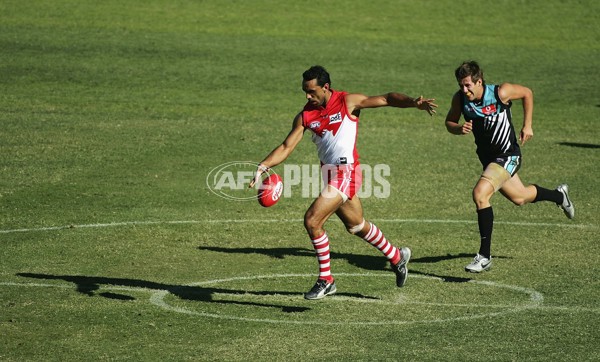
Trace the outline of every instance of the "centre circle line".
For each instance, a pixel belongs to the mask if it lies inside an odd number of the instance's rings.
[[[219,319],[279,324],[314,325],[353,325],[357,326],[380,325],[400,325],[426,323],[440,323],[492,317],[534,308],[540,307],[543,302],[543,295],[532,289],[486,281],[471,280],[467,283],[478,284],[511,290],[529,295],[529,303],[521,305],[500,305],[427,303],[404,301],[399,302],[374,301],[370,302],[386,305],[401,305],[414,304],[457,307],[475,307],[502,308],[506,310],[501,311],[438,319],[410,320],[360,321],[344,321],[308,320],[304,321],[280,319],[258,318],[253,318],[197,311],[171,305],[164,300],[171,293],[166,290],[154,292],[149,299],[150,303],[155,305],[162,309],[183,314]],[[272,274],[270,275],[246,276],[218,279],[188,284],[188,286],[196,286],[211,285],[235,281],[277,278],[314,277],[312,274]],[[337,273],[338,276],[359,277],[389,277],[389,274],[361,273]],[[340,297],[335,295],[327,298],[327,302],[360,302],[358,298]],[[411,278],[436,280],[443,281],[438,277],[416,275]],[[298,298],[302,297],[298,293]]]

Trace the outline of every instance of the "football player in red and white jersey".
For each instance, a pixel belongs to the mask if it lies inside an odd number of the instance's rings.
[[[302,89],[306,95],[307,102],[303,110],[295,116],[290,132],[281,144],[277,147],[259,164],[255,177],[250,184],[252,188],[260,179],[261,174],[281,163],[290,155],[302,138],[305,131],[310,130],[321,162],[324,183],[325,187],[306,212],[304,218],[304,224],[316,252],[319,265],[319,275],[316,283],[311,290],[303,296],[307,299],[320,299],[337,291],[330,267],[329,239],[324,227],[325,222],[335,213],[341,220],[349,232],[358,236],[377,248],[387,257],[396,275],[396,283],[399,288],[403,286],[407,277],[407,265],[412,251],[407,247],[397,248],[389,242],[378,227],[364,219],[361,201],[356,194],[360,188],[362,180],[356,143],[360,110],[367,108],[388,107],[407,108],[414,107],[433,115],[437,106],[433,99],[413,98],[401,93],[389,93],[377,96],[367,96],[362,94],[341,92],[332,89],[329,73],[321,66],[314,66],[303,73]]]

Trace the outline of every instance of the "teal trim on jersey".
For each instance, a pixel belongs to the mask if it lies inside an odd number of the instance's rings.
[[[484,88],[482,100],[479,102],[469,102],[463,93],[463,113],[466,119],[471,119],[484,118],[488,116],[496,115],[506,108],[506,107],[499,98],[497,94],[498,85],[485,85]]]
[[[477,147],[477,153],[480,159],[484,164],[498,157],[516,156],[520,156],[521,154],[512,122],[511,106],[513,102],[503,103],[498,95],[500,86],[496,85],[484,85],[481,100],[472,102],[468,101],[463,93],[463,101],[462,112],[466,121],[473,121],[473,127],[472,131]]]

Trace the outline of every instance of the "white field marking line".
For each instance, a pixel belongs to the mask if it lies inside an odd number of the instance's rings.
[[[328,298],[328,301],[333,302],[347,302],[367,304],[390,305],[397,305],[401,304],[408,305],[418,305],[434,307],[445,307],[468,308],[489,308],[494,309],[517,308],[536,308],[541,306],[535,305],[517,305],[481,304],[447,303],[424,302],[412,301],[400,298],[396,301],[387,301],[379,299],[363,298],[336,295],[332,298]],[[213,297],[217,296],[225,298],[226,297],[242,300],[258,300],[267,297],[271,300],[282,301],[291,301],[301,299],[297,296],[291,296],[274,293],[267,296],[241,295],[238,293],[219,293],[217,292],[212,294]]]
[[[507,308],[503,311],[441,319],[402,321],[395,320],[375,321],[327,321],[323,320],[313,321],[306,321],[251,318],[194,311],[184,308],[170,305],[163,299],[170,293],[165,290],[154,293],[150,298],[151,303],[163,309],[183,314],[220,319],[277,324],[316,325],[350,325],[359,326],[396,324],[401,325],[423,323],[436,323],[492,317],[539,307],[543,301],[543,295],[532,289],[490,282],[481,282],[473,280],[469,283],[480,284],[512,290],[529,295],[530,299],[529,304],[500,306],[478,305],[459,305],[463,307],[482,307]],[[273,274],[266,275],[239,277],[213,280],[190,284],[189,286],[209,285],[233,281],[273,278],[304,277],[315,277],[311,274]],[[390,274],[382,274],[364,273],[360,274],[352,273],[337,273],[338,276],[365,277],[390,277]],[[358,302],[361,298],[339,297],[335,295],[327,298],[327,302]],[[394,305],[411,304],[403,299],[398,302],[381,302],[380,304]],[[418,276],[412,278],[430,279],[442,281],[440,277]],[[449,306],[442,303],[435,303],[436,306]],[[286,301],[291,298],[285,297]]]
[[[234,224],[253,223],[257,224],[266,223],[299,223],[304,221],[301,219],[219,219],[215,220],[202,220],[158,221],[133,221],[87,224],[79,224],[32,228],[28,228],[0,230],[0,234],[4,234],[24,232],[49,231],[84,228],[99,228],[140,225],[179,224]],[[527,222],[495,221],[494,224],[505,225],[520,226],[543,227],[556,227],[585,229],[590,228],[594,229],[600,226],[592,224],[543,223]],[[436,223],[443,224],[477,224],[476,220],[433,219],[374,219],[374,221],[384,223],[421,223],[432,224]]]
[[[0,234],[4,234],[22,232],[47,231],[62,230],[66,229],[89,228],[94,228],[117,227],[122,226],[145,225],[172,224],[199,224],[203,221],[185,220],[183,221],[139,221],[117,222],[105,223],[83,224],[78,224],[59,226],[46,227],[32,228],[12,229],[8,230],[0,230]]]
[[[495,316],[523,310],[546,310],[564,312],[600,313],[600,309],[576,306],[553,306],[541,305],[543,296],[535,290],[514,286],[507,286],[514,290],[525,293],[530,293],[531,304],[522,306],[506,305],[466,304],[422,302],[413,302],[402,299],[398,302],[387,302],[379,300],[362,300],[358,298],[335,296],[329,297],[327,301],[365,303],[378,303],[382,305],[393,305],[406,304],[451,307],[494,308],[513,308],[512,310],[471,316],[459,317],[443,320],[403,321],[369,322],[350,323],[346,322],[329,322],[324,324],[335,324],[344,325],[348,324],[369,325],[380,325],[388,323],[397,324],[434,323],[472,319]],[[149,301],[160,308],[188,315],[235,320],[250,322],[301,324],[322,324],[322,322],[273,320],[254,319],[231,316],[225,316],[201,312],[192,311],[167,304],[163,298],[171,293],[166,290],[159,290],[142,287],[102,286],[97,290],[104,290],[152,293]],[[278,277],[308,277],[308,274],[286,274],[284,275],[274,275],[252,276],[213,280],[191,284],[188,286],[201,285],[208,285],[237,280],[251,280]],[[66,289],[75,289],[74,284],[25,283],[9,282],[0,282],[0,286],[17,287],[42,287]],[[367,273],[361,274],[338,273],[337,275],[348,276],[390,276],[388,275]],[[283,296],[280,298],[275,294],[268,297],[287,301],[302,298],[298,297]],[[485,284],[492,287],[503,286],[492,282],[484,282],[470,281],[477,284]],[[441,278],[424,276],[411,276],[415,278],[431,279],[441,281]],[[225,293],[218,293],[224,295],[229,295]]]
[[[1,282],[0,285],[3,286],[27,287],[51,287],[69,289],[73,289],[75,288],[71,285],[59,284],[54,284],[32,283],[25,283],[5,282]]]
[[[187,286],[199,286],[217,284],[226,282],[250,280],[280,278],[303,277],[315,277],[311,274],[272,274],[265,275],[238,277],[211,280],[204,282],[191,283]],[[542,294],[532,289],[515,286],[507,285],[486,281],[469,280],[468,283],[480,284],[495,287],[510,289],[525,294],[529,294],[534,307],[540,306],[544,299]],[[443,303],[421,302],[412,302],[403,300],[399,302],[392,302],[389,304],[413,304],[437,306],[450,306],[471,307],[475,306],[479,307],[483,306],[487,307],[504,308],[516,307],[515,305],[463,304]],[[356,277],[392,277],[393,275],[388,274],[370,273],[336,273],[337,276]],[[334,299],[342,301],[369,302],[373,301],[381,303],[381,300],[346,297],[336,296]],[[411,275],[411,278],[429,279],[442,282],[444,278],[424,275]],[[221,295],[239,296],[239,294],[227,293],[215,293]],[[284,298],[290,298],[288,296],[279,295]],[[277,296],[276,293],[270,296]]]
[[[499,308],[509,308],[515,306],[507,305],[469,304],[443,303],[403,301],[399,303],[395,302],[386,302],[374,299],[364,299],[348,297],[335,296],[335,301],[348,301],[358,303],[370,303],[391,304],[395,305],[400,304],[410,304],[449,307],[476,307]],[[553,306],[542,305],[531,307],[536,309],[561,311],[570,312],[586,312],[600,313],[600,309],[598,308],[575,306]],[[0,282],[0,286],[17,287],[42,287],[66,289],[76,289],[74,285],[59,284],[39,283]],[[170,293],[166,290],[159,290],[141,287],[103,286],[98,290],[102,289],[116,291],[144,292],[149,293]],[[190,286],[196,285],[213,284],[221,281],[223,282],[230,281],[230,279],[223,279],[221,280],[214,280],[206,282],[191,284]],[[277,298],[279,294],[273,294],[268,296],[277,299],[286,300],[297,299],[296,297],[284,296]],[[239,297],[239,294],[217,293],[219,295],[234,296]],[[435,277],[415,276],[410,277],[422,278],[439,279]],[[256,277],[244,277],[237,280],[243,279],[248,280],[256,279]],[[307,276],[304,274],[298,274],[296,275],[288,274],[285,276]],[[363,275],[371,275],[369,274],[360,274]]]

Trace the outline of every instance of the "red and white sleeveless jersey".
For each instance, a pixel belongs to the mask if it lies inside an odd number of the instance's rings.
[[[319,158],[322,164],[332,164],[334,165],[358,163],[358,153],[356,149],[357,134],[359,118],[348,114],[345,98],[347,92],[340,92],[332,90],[332,96],[325,107],[317,106],[307,103],[303,110],[303,126],[313,132],[312,139],[316,145]]]

